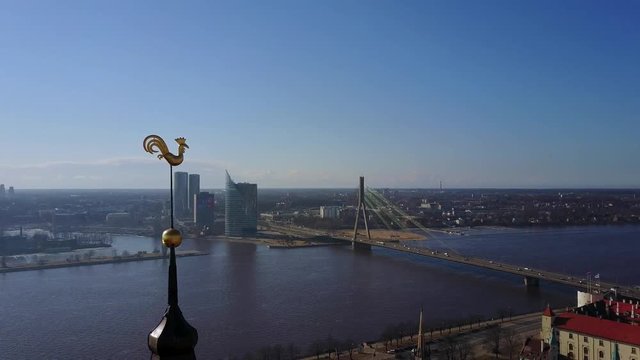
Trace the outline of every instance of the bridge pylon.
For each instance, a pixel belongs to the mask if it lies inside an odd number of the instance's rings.
[[[535,277],[525,276],[524,278],[524,282],[525,286],[530,287],[539,287],[539,278]]]
[[[362,175],[359,179],[359,187],[358,206],[356,214],[353,237],[352,242],[352,249],[363,249],[370,250],[371,248],[370,244],[368,244],[357,241],[358,229],[360,213],[362,212],[362,214],[368,239],[370,242],[371,240],[370,232],[368,226],[368,219],[367,208],[365,202],[365,197],[364,178]]]

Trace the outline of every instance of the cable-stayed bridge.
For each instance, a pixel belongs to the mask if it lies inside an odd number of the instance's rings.
[[[539,269],[500,262],[490,259],[484,259],[465,255],[449,248],[441,238],[433,236],[434,231],[424,226],[418,221],[398,207],[374,189],[364,187],[364,181],[361,177],[359,201],[353,238],[337,235],[314,229],[305,229],[275,226],[281,230],[299,235],[316,236],[321,235],[351,243],[353,249],[370,249],[374,247],[383,248],[462,264],[521,276],[526,286],[538,286],[541,280],[570,286],[590,292],[596,291],[606,291],[613,288],[619,293],[636,297],[640,296],[640,291],[636,288],[603,281],[592,282],[576,276]],[[409,231],[407,224],[411,224],[412,231],[418,230],[424,232],[429,240],[438,242],[440,250],[407,245],[411,242],[401,242],[396,239],[371,239],[366,218],[367,209],[375,215],[386,228],[391,229],[397,228]],[[365,218],[366,238],[359,236],[358,227],[359,212],[361,208]]]

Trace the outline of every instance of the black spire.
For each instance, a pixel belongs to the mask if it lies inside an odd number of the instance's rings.
[[[197,330],[186,321],[179,307],[178,302],[177,270],[175,248],[182,244],[182,237],[180,232],[174,227],[173,180],[173,167],[182,164],[184,148],[188,148],[185,138],[175,139],[180,146],[178,156],[169,153],[166,144],[163,139],[156,135],[149,135],[143,142],[143,146],[146,151],[152,154],[159,151],[163,154],[157,157],[168,161],[170,170],[171,227],[162,233],[162,244],[170,250],[170,258],[168,282],[168,306],[161,321],[148,335],[148,345],[151,352],[151,359],[164,360],[196,360],[194,349],[198,340]]]
[[[179,307],[178,302],[176,261],[175,256],[175,247],[171,245],[170,250],[169,281],[168,286],[168,307],[162,319],[156,328],[151,331],[148,337],[148,346],[152,353],[152,359],[171,360],[191,360],[196,359],[194,349],[198,340],[197,330],[188,323],[184,317]],[[163,234],[163,243],[166,234],[176,236],[180,236],[178,231],[174,229],[168,229]]]

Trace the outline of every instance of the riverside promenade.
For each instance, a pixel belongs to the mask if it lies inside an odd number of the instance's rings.
[[[452,337],[461,342],[467,343],[470,347],[469,359],[494,359],[496,355],[488,353],[483,343],[486,336],[487,331],[497,326],[507,329],[512,329],[518,336],[518,341],[524,342],[527,337],[535,337],[540,333],[542,312],[534,312],[510,317],[498,318],[465,325],[447,327],[432,331],[426,327],[424,338],[432,350],[431,359],[446,359],[440,345],[445,338]],[[349,350],[345,350],[303,357],[304,360],[331,359],[357,360],[372,359],[385,359],[411,358],[407,350],[401,350],[411,347],[415,347],[417,343],[417,333],[398,340],[389,341],[379,340],[360,345]],[[555,309],[556,313],[564,312],[564,309]],[[504,358],[503,354],[498,358]]]

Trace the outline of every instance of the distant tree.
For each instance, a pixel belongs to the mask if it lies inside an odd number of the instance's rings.
[[[320,356],[323,352],[323,347],[324,349],[323,342],[319,340],[316,340],[309,345],[309,352],[316,355],[316,359],[319,359]]]
[[[396,346],[400,346],[399,345],[404,335],[404,327],[403,323],[399,323],[394,326],[394,333],[396,342]]]
[[[458,353],[458,342],[455,338],[451,336],[448,336],[443,339],[442,343],[442,352],[444,355],[446,360],[456,360],[456,357]]]
[[[282,345],[278,344],[277,344],[272,347],[270,352],[272,355],[271,359],[278,360],[282,360],[284,352],[284,349]]]
[[[467,319],[467,321],[471,330],[473,327],[474,323],[478,323],[481,316],[480,316],[476,314],[471,314]]]
[[[396,328],[397,336],[396,345],[398,345],[398,341],[400,341],[401,343],[402,340],[408,333],[407,323],[403,322],[396,324]]]
[[[493,325],[485,332],[485,336],[483,340],[483,344],[486,350],[494,355],[497,360],[500,353],[500,348],[502,336],[502,328],[498,325]]]
[[[509,315],[509,309],[503,308],[501,308],[497,310],[497,317],[500,318],[501,322],[503,322],[505,317],[508,317]]]
[[[287,356],[288,359],[293,360],[297,358],[300,352],[300,351],[293,343],[289,343],[286,348],[286,352]]]
[[[339,357],[338,350],[339,345],[340,347],[340,342],[334,338],[333,339],[332,335],[328,335],[328,336],[324,341],[324,345],[323,343],[324,348],[324,352],[326,352],[330,353],[335,351],[336,352],[336,356]]]
[[[263,346],[256,351],[256,356],[258,360],[268,360],[270,359],[271,349],[269,346]]]
[[[503,339],[504,349],[508,355],[510,360],[516,358],[523,345],[523,340],[521,336],[512,328],[506,328],[503,330],[502,341]]]
[[[383,332],[381,336],[381,337],[384,341],[385,347],[385,351],[389,351],[388,347],[395,337],[395,327],[392,325],[388,325]]]
[[[343,348],[347,350],[349,354],[349,359],[352,360],[353,358],[353,353],[355,349],[355,341],[350,338],[344,341],[343,342]]]
[[[471,345],[468,341],[464,341],[464,340],[459,342],[457,350],[458,350],[458,360],[464,360],[473,359],[472,349]]]
[[[413,338],[417,333],[419,329],[418,323],[416,322],[408,322],[406,323],[407,329],[407,331],[410,337],[411,341],[413,341]]]

